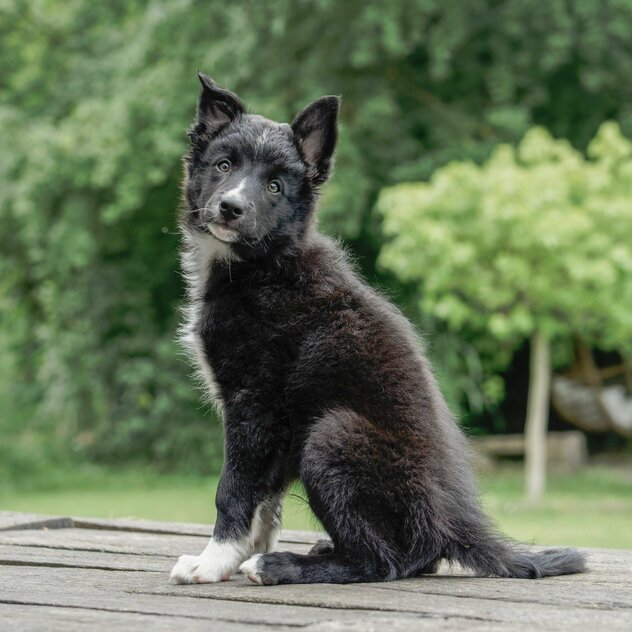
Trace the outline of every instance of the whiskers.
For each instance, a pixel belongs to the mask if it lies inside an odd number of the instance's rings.
[[[264,234],[264,235],[258,238],[254,238],[250,239],[242,235],[240,237],[244,244],[252,248],[262,248],[263,252],[265,253],[269,252],[272,241],[272,237],[269,232]]]
[[[242,244],[254,250],[258,250],[264,254],[266,254],[270,252],[274,238],[274,235],[269,231],[260,236],[249,236],[241,232],[236,227],[235,230],[239,238],[234,242],[227,242],[227,245],[233,244],[234,245]],[[186,216],[198,213],[207,213],[209,209],[205,206],[203,207],[183,210]],[[250,226],[250,230],[256,231],[257,223],[257,218],[255,214],[254,219],[254,226]],[[232,282],[232,272],[229,264],[229,276]]]
[[[260,240],[261,246],[262,246],[265,253],[269,252],[270,248],[272,244],[272,236],[270,232],[266,232],[261,238]]]

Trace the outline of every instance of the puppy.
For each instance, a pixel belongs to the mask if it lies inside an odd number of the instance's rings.
[[[412,326],[393,305],[360,278],[340,245],[318,232],[315,217],[319,190],[331,174],[337,131],[338,97],[324,96],[306,107],[288,126],[248,113],[239,98],[200,73],[201,91],[185,163],[182,264],[189,290],[182,338],[209,393],[224,415],[225,460],[216,498],[217,520],[211,541],[199,556],[181,556],[170,575],[177,584],[225,581],[239,569],[259,584],[376,582],[434,573],[442,559],[458,563],[482,576],[533,578],[583,572],[584,558],[572,548],[533,552],[498,535],[481,509],[464,439],[439,390]],[[308,555],[273,551],[280,524],[282,498],[289,485],[297,478],[304,484],[311,508],[332,539],[319,542]]]

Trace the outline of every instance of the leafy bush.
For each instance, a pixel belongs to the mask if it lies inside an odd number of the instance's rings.
[[[428,183],[402,184],[384,190],[377,205],[384,218],[384,231],[387,238],[378,262],[403,282],[417,285],[419,310],[445,322],[450,329],[475,338],[482,355],[486,378],[497,382],[517,346],[538,332],[556,343],[559,361],[569,359],[573,335],[602,348],[632,352],[632,147],[615,123],[604,123],[588,147],[586,159],[566,141],[554,139],[542,127],[530,130],[516,149],[502,144],[483,165],[455,161],[436,171]],[[486,389],[491,399],[503,391]]]

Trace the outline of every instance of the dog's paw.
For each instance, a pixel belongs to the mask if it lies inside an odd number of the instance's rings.
[[[255,583],[268,586],[280,584],[297,583],[305,583],[300,564],[297,563],[297,559],[307,559],[307,556],[300,556],[296,554],[287,552],[274,552],[263,554],[256,554],[241,564],[239,570],[251,580]]]
[[[246,575],[253,582],[261,585],[264,583],[261,574],[261,562],[262,554],[255,554],[240,565],[239,570],[242,574]]]
[[[198,556],[184,555],[178,559],[171,572],[170,579],[173,583],[180,584],[188,584],[211,583],[222,581],[227,581],[230,577],[231,573],[211,559],[203,555]]]
[[[311,556],[318,555],[330,554],[334,552],[334,546],[332,541],[328,539],[319,539],[309,551],[307,554]]]

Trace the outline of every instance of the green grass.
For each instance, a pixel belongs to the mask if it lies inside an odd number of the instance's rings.
[[[522,481],[521,470],[517,468],[504,469],[493,476],[482,479],[483,501],[488,511],[496,520],[502,531],[521,541],[548,544],[558,544],[595,547],[632,549],[632,468],[619,469],[591,466],[578,474],[550,477],[546,498],[536,505],[531,505],[522,499]]]
[[[216,516],[214,500],[218,477],[201,477],[177,475],[160,475],[150,470],[133,469],[124,471],[117,471],[89,465],[82,465],[66,470],[54,470],[45,479],[38,474],[30,479],[24,479],[18,483],[0,485],[0,510],[81,516],[146,518],[156,520],[213,523]],[[291,490],[285,501],[283,523],[285,528],[300,529],[320,529],[319,523],[312,514],[304,498],[304,492],[298,487]]]
[[[506,534],[523,541],[537,543],[632,549],[632,470],[592,466],[577,475],[551,477],[546,498],[533,507],[523,501],[521,472],[518,468],[504,467],[492,476],[481,477],[484,504]],[[137,470],[117,472],[92,466],[82,466],[64,473],[56,473],[45,480],[25,481],[18,487],[0,487],[0,508],[4,510],[57,514],[110,517],[134,517],[160,520],[211,523],[215,518],[213,499],[217,478],[200,478],[158,474]],[[284,527],[298,529],[318,529],[318,523],[300,497],[303,493],[298,489],[286,501],[284,511]]]

